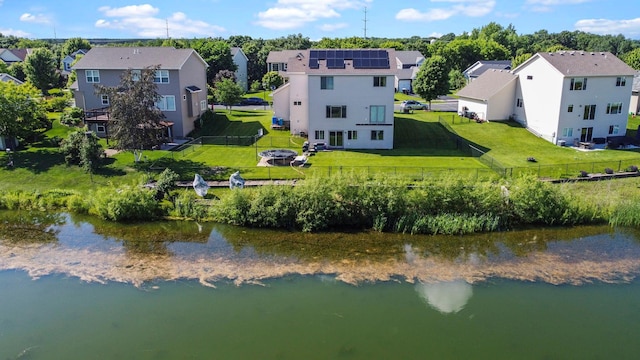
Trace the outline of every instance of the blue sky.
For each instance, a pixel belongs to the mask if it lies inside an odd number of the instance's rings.
[[[640,39],[640,12],[635,0],[180,0],[148,1],[142,0],[0,0],[0,34],[32,38],[68,38],[72,37],[95,38],[166,38],[167,30],[172,38],[219,37],[227,38],[232,35],[246,35],[256,38],[270,39],[299,33],[316,41],[323,37],[338,38],[364,35],[366,7],[366,36],[393,38],[439,36],[449,33],[460,34],[495,21],[505,27],[512,23],[519,34],[531,34],[539,30],[554,32],[579,30],[597,34],[620,34],[633,39]]]

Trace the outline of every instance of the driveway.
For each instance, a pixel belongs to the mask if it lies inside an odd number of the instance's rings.
[[[431,108],[433,111],[450,112],[458,112],[458,99],[448,96],[441,96],[436,100],[431,101]],[[394,104],[394,112],[401,112],[400,104]],[[423,102],[422,99],[416,98],[417,100]]]

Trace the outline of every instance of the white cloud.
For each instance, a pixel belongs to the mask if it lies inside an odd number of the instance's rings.
[[[432,0],[432,2],[447,3],[451,3],[451,6],[438,8],[433,8],[426,11],[421,11],[414,8],[401,9],[396,15],[396,20],[411,21],[432,21],[445,20],[458,15],[470,17],[480,17],[489,14],[495,8],[496,2],[495,0]]]
[[[634,18],[636,19],[621,20],[599,19],[585,19],[577,21],[574,26],[578,30],[586,32],[604,35],[607,34],[616,35],[621,34],[631,38],[637,38],[640,34],[640,18]]]
[[[348,27],[348,23],[337,23],[333,24],[323,24],[319,26],[319,29],[326,32],[331,32],[336,30],[341,29]]]
[[[159,12],[159,9],[147,4],[141,5],[134,5],[126,6],[119,8],[112,8],[108,6],[103,6],[98,9],[99,11],[104,13],[105,16],[110,17],[145,17],[155,15]]]
[[[221,27],[207,23],[203,21],[190,19],[187,15],[181,12],[173,13],[169,18],[160,18],[156,16],[159,12],[159,9],[147,4],[143,5],[135,5],[118,8],[113,8],[104,6],[99,9],[107,19],[100,19],[95,22],[95,26],[99,28],[107,28],[131,32],[141,37],[165,37],[167,34],[167,27],[170,37],[177,38],[199,36],[216,36],[220,33],[226,30]]]
[[[52,21],[50,19],[48,16],[41,14],[37,14],[25,13],[20,16],[20,21],[33,23],[48,24]]]
[[[0,34],[7,36],[11,36],[22,37],[26,38],[31,37],[31,34],[27,32],[21,30],[17,30],[9,28],[0,28]]]
[[[340,18],[340,11],[355,9],[362,9],[373,0],[326,0],[322,1],[314,0],[277,0],[276,4],[265,11],[257,13],[258,20],[254,24],[270,29],[281,30],[298,28],[321,19]],[[321,28],[326,26],[330,25],[322,25]]]
[[[593,0],[527,0],[525,3],[525,7],[531,11],[536,12],[549,12],[553,11],[553,6],[571,5],[575,5],[585,3],[592,1]]]

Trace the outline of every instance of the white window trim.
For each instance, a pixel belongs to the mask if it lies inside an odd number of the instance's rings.
[[[384,105],[371,105],[369,110],[369,114],[370,118],[369,117],[369,122],[373,124],[382,124],[386,123],[386,106]],[[378,115],[382,114],[382,121],[376,121],[380,119],[376,116],[375,122],[374,120],[374,107],[376,110],[376,114]]]
[[[160,69],[155,71],[154,78],[154,83],[161,84],[169,84],[169,70],[164,70]]]
[[[207,104],[207,100],[201,100],[200,103],[200,110],[202,111],[206,111],[208,109]]]
[[[156,103],[156,107],[162,111],[176,111],[175,95],[163,95],[160,100]]]
[[[100,83],[100,77],[99,70],[85,70],[86,82],[89,83]]]
[[[104,95],[101,95],[101,101],[102,105],[109,105],[109,97],[110,96],[102,94]]]

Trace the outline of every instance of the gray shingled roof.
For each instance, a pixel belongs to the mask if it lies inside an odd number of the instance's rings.
[[[407,69],[396,69],[396,77],[401,80],[411,79],[415,79],[416,76],[419,69],[419,68],[415,66]]]
[[[476,78],[485,72],[491,69],[507,70],[511,70],[511,60],[500,60],[488,61],[482,60],[478,61],[464,71],[463,73],[470,77]]]
[[[396,57],[401,63],[406,64],[417,64],[420,60],[424,60],[424,58],[423,54],[419,51],[396,51]]]
[[[289,59],[293,58],[299,53],[303,53],[306,51],[308,55],[308,50],[283,50],[279,51],[270,51],[267,58],[266,63],[287,63]]]
[[[565,51],[552,52],[554,53],[542,52],[536,54],[520,66],[528,63],[537,57],[543,58],[565,76],[614,76],[623,75],[634,76],[635,70],[630,67],[625,63],[610,52]],[[519,70],[515,69],[516,73]]]
[[[190,56],[195,53],[198,58],[206,64],[195,50],[191,49],[176,49],[172,47],[94,47],[71,68],[76,69],[99,69],[112,70],[141,69],[145,67],[159,65],[162,69],[173,70],[179,70]]]
[[[287,64],[287,73],[304,73],[312,75],[341,75],[360,74],[383,75],[395,75],[397,71],[396,62],[396,55],[394,49],[378,49],[381,50],[385,50],[388,52],[389,60],[389,69],[355,69],[350,65],[351,61],[347,60],[345,62],[345,69],[328,69],[325,65],[320,65],[318,69],[309,69],[309,50],[297,50],[294,56],[290,58]],[[300,60],[297,58],[297,54],[301,54]],[[378,50],[376,49],[362,49],[365,50]],[[315,50],[323,50],[321,49],[312,49]]]
[[[470,83],[462,89],[457,92],[457,96],[480,100],[488,100],[512,81],[516,80],[517,76],[507,70],[502,70],[492,69],[485,72],[475,80]]]

